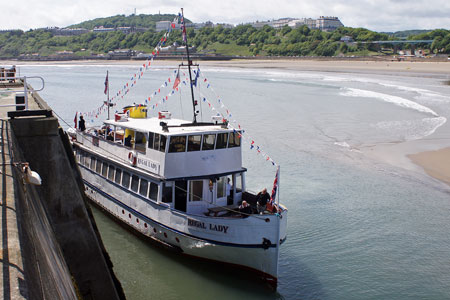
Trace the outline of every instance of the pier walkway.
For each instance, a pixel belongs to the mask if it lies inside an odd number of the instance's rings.
[[[1,133],[0,137],[1,187],[1,211],[0,215],[1,233],[1,243],[0,262],[1,266],[0,273],[0,298],[5,299],[26,299],[27,293],[25,282],[21,248],[19,238],[19,233],[16,211],[16,200],[14,192],[14,183],[11,165],[11,158],[9,138],[11,135],[7,120],[7,111],[11,110],[11,107],[0,107],[0,127]],[[2,105],[9,104],[15,104],[15,94],[11,91],[23,91],[23,86],[16,84],[12,84],[0,83],[0,102]],[[33,101],[32,107],[37,107]]]
[[[121,286],[112,271],[112,266],[98,232],[84,192],[84,188],[79,171],[76,165],[67,135],[59,127],[58,120],[53,116],[50,108],[32,87],[19,80],[13,84],[0,79],[0,125],[1,199],[0,226],[1,230],[0,269],[0,299],[125,299]],[[32,170],[37,172],[42,179],[42,185],[32,185],[27,182],[23,166],[29,165]],[[16,111],[15,103],[22,103],[25,94],[26,110]]]

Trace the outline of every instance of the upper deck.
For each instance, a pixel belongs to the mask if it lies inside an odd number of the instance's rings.
[[[103,128],[77,134],[77,141],[87,147],[104,155],[118,157],[141,169],[151,172],[165,179],[205,177],[213,175],[228,174],[245,171],[242,165],[242,157],[240,135],[238,131],[228,128],[226,124],[200,123],[194,123],[184,120],[177,119],[141,118],[124,118],[120,120],[105,120]]]

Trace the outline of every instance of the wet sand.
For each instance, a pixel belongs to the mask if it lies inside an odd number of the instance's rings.
[[[372,73],[386,74],[391,73],[395,73],[410,74],[414,76],[418,74],[427,74],[427,76],[445,78],[449,79],[450,71],[450,61],[419,61],[415,62],[409,61],[402,61],[370,60],[365,61],[361,60],[323,59],[318,60],[298,59],[246,59],[238,59],[226,61],[200,61],[201,66],[264,69],[272,68],[303,71],[341,72]],[[0,65],[6,66],[15,65],[19,67],[22,65],[71,65],[75,64],[92,65],[115,65],[119,64],[136,65],[141,65],[146,61],[118,60],[96,60],[74,61],[0,61]],[[170,60],[155,60],[152,64],[159,66],[176,65],[180,61]]]
[[[450,185],[450,147],[442,149],[433,151],[420,152],[422,153],[408,155],[409,158],[415,163],[423,168],[427,174]]]

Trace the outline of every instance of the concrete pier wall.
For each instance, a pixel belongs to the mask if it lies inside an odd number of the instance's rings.
[[[112,270],[112,264],[102,242],[84,192],[84,186],[67,135],[62,131],[48,106],[36,92],[28,93],[29,109],[15,114],[8,114],[12,119],[6,118],[6,112],[12,109],[0,108],[0,114],[2,127],[1,142],[3,170],[2,177],[2,216],[1,220],[3,236],[3,257],[0,261],[3,271],[0,280],[1,299],[125,299],[123,291]],[[21,163],[29,163],[31,169],[39,174],[42,179],[42,185],[36,186],[25,183]],[[1,104],[14,102],[14,94],[0,94]],[[20,84],[16,83],[13,87],[0,85],[0,90],[14,88],[20,92]]]
[[[42,204],[61,250],[78,291],[83,299],[119,299],[119,294],[105,258],[103,249],[99,242],[98,237],[91,223],[90,215],[84,200],[84,191],[80,191],[80,186],[74,174],[76,167],[71,164],[68,154],[73,157],[73,153],[68,153],[61,138],[68,138],[60,135],[57,118],[52,117],[19,118],[10,121],[11,127],[16,139],[18,148],[22,151],[25,160],[30,163],[31,169],[39,173],[42,179],[42,185],[36,188],[37,195],[42,199]]]

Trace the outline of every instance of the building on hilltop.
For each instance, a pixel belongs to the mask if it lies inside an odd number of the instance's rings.
[[[332,31],[338,28],[343,26],[340,20],[336,17],[328,17],[320,16],[319,19],[305,18],[298,19],[292,18],[283,18],[275,20],[263,21],[258,21],[251,23],[247,23],[255,28],[259,29],[266,25],[270,26],[274,28],[281,28],[285,26],[288,26],[292,28],[297,28],[305,25],[312,29],[319,29],[325,31]]]
[[[316,29],[319,29],[323,31],[332,31],[340,27],[344,27],[343,26],[342,22],[337,18],[339,17],[328,17],[320,16],[319,19],[316,20]]]

